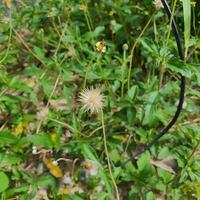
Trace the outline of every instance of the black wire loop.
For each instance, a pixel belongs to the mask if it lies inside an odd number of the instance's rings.
[[[125,167],[125,166],[129,161],[133,160],[140,155],[151,148],[162,136],[168,132],[171,127],[175,124],[181,112],[183,105],[184,102],[185,88],[186,81],[184,76],[180,74],[180,86],[179,101],[176,112],[166,127],[165,127],[154,137],[150,143],[146,145],[143,149],[132,156],[127,160],[123,163],[122,163],[121,167]],[[173,34],[174,34],[177,45],[179,55],[180,59],[184,61],[184,52],[183,48],[179,34],[175,20],[171,13],[170,7],[166,1],[167,0],[161,0],[161,1],[166,12],[170,21],[172,18],[172,26]]]

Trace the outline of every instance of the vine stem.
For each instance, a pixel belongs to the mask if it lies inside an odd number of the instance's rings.
[[[170,18],[168,19],[170,20],[169,23],[169,28],[167,34],[166,43],[165,41],[165,46],[169,45],[168,44],[171,31],[172,23],[173,18],[175,11],[177,0],[175,0],[173,4],[173,6]],[[161,67],[159,79],[159,89],[163,88],[162,87],[163,79],[165,71],[165,63],[164,65],[165,61],[165,57],[164,59],[161,63]]]
[[[145,146],[141,151],[136,153],[120,165],[122,166],[120,167],[124,167],[129,161],[133,160],[140,155],[151,148],[157,141],[171,129],[176,122],[182,110],[183,106],[185,93],[186,81],[185,77],[183,75],[179,74],[180,76],[180,85],[179,100],[176,111],[174,115],[167,125],[160,131],[158,133],[150,142],[150,143]],[[171,23],[172,28],[176,42],[180,59],[184,61],[185,61],[184,56],[184,52],[180,37],[177,27],[176,23],[172,14],[169,6],[166,0],[161,0],[162,3],[167,14],[169,19],[171,19],[172,22]]]
[[[107,162],[110,176],[115,190],[116,200],[120,200],[120,198],[118,188],[113,175],[111,167],[111,163],[110,160],[107,146],[107,142],[105,130],[104,117],[103,111],[101,108],[101,119],[102,123],[103,137],[104,145],[105,153],[107,158]]]
[[[131,71],[133,62],[133,56],[135,48],[139,40],[142,36],[149,25],[152,19],[152,16],[147,22],[143,29],[142,30],[140,34],[136,40],[131,50],[130,61],[128,75],[128,92],[130,88]]]

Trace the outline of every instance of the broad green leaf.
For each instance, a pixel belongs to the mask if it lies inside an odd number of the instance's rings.
[[[51,185],[55,187],[55,179],[50,175],[45,175],[41,177],[37,180],[37,184],[39,187],[44,186]]]
[[[108,198],[108,194],[103,191],[102,192],[98,192],[96,196],[96,199],[101,200],[105,200],[106,198],[107,196]]]
[[[34,46],[34,50],[38,58],[42,60],[45,58],[45,54],[44,49],[40,48],[41,47]]]
[[[144,200],[155,200],[153,193],[154,192],[148,192],[145,196]]]
[[[138,92],[138,87],[139,86],[136,85],[132,86],[128,92],[128,96],[132,99],[134,99],[136,96]]]
[[[153,111],[154,111],[155,103],[157,99],[159,94],[158,91],[153,91],[149,93],[147,97],[147,105],[145,107],[145,113],[143,121],[144,126],[145,125],[151,123],[151,122],[154,118],[155,117]]]
[[[22,161],[22,158],[17,154],[11,153],[7,153],[3,152],[5,153],[0,153],[0,169],[1,167],[10,166],[16,164],[17,164]]]
[[[51,139],[50,134],[36,134],[34,135],[29,136],[28,135],[27,140],[33,144],[33,145],[38,146],[49,148],[52,148],[53,147],[53,143]]]
[[[101,34],[105,29],[105,27],[103,26],[99,26],[95,28],[94,32],[94,36],[97,36]]]
[[[26,192],[28,192],[28,190],[30,187],[30,185],[24,184],[22,185],[21,185],[17,187],[13,187],[12,189],[8,189],[6,192],[6,196],[7,198],[19,193]]]
[[[183,8],[184,24],[184,32],[185,48],[185,56],[186,58],[187,54],[189,46],[190,37],[191,27],[191,4],[190,0],[182,0],[183,4]]]
[[[141,172],[144,170],[148,170],[146,169],[151,166],[149,158],[149,156],[146,152],[145,154],[142,154],[142,155],[137,161],[138,170]]]
[[[9,131],[1,131],[0,134],[0,147],[7,145],[10,145],[16,143],[18,140],[18,138],[10,133]]]
[[[123,26],[122,24],[116,23],[112,29],[112,33],[114,34],[118,32]]]
[[[86,144],[82,144],[81,147],[82,153],[86,159],[89,159],[94,161],[98,163],[99,163],[100,169],[100,174],[104,181],[106,186],[106,188],[109,194],[113,193],[112,192],[112,189],[111,184],[107,175],[106,173],[105,175],[104,168],[93,153],[94,149],[92,149],[92,147],[85,143]]]
[[[4,191],[8,188],[9,182],[8,176],[3,172],[0,171],[0,193]]]
[[[173,72],[182,74],[184,76],[188,78],[191,78],[192,74],[192,68],[188,68],[190,67],[182,61],[178,59],[174,58],[170,60],[167,64],[167,68],[171,69]]]

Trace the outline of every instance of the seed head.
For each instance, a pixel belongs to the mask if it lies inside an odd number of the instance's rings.
[[[88,88],[82,91],[80,94],[79,99],[80,97],[80,102],[82,103],[83,107],[84,110],[86,111],[90,111],[92,113],[97,113],[101,111],[103,107],[104,97],[101,93],[101,90],[99,88],[95,88],[91,87],[93,88]]]

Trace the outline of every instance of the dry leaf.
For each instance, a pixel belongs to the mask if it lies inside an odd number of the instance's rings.
[[[56,165],[49,159],[44,158],[43,161],[48,169],[49,169],[50,172],[54,177],[59,178],[63,176],[63,175],[62,171],[60,167]]]
[[[36,193],[34,198],[31,200],[41,200],[41,199],[45,200],[49,200],[48,195],[47,197],[47,192],[45,188],[40,188],[38,192],[37,190],[37,193]]]
[[[47,119],[48,115],[48,113],[49,109],[46,107],[42,108],[38,113],[37,111],[37,120],[41,121],[42,119],[42,121]]]
[[[50,100],[50,104],[52,107],[58,111],[66,110],[67,106],[67,103],[65,99],[59,99],[57,100]]]
[[[69,141],[69,140],[72,136],[70,131],[68,130],[66,130],[61,136],[61,143],[65,143],[65,142]]]
[[[151,160],[151,163],[155,166],[160,168],[173,174],[177,174],[176,173],[173,168],[176,166],[176,161],[171,157],[166,157],[165,159],[158,161],[160,160]]]

